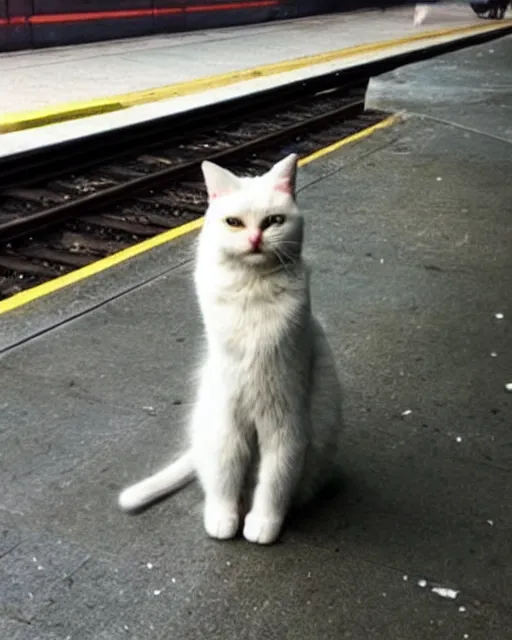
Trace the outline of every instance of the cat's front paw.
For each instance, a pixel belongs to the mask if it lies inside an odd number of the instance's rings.
[[[272,544],[277,538],[281,530],[283,518],[274,516],[266,516],[250,512],[245,519],[243,534],[248,541],[260,544]]]
[[[232,538],[237,535],[239,523],[239,516],[237,510],[230,509],[219,505],[205,505],[204,524],[206,531],[210,537],[222,540]]]

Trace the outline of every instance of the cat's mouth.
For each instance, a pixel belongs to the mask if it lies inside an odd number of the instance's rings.
[[[244,254],[243,258],[250,263],[259,263],[266,260],[268,257],[268,252],[264,251],[260,246],[256,248],[251,248]]]
[[[244,254],[249,256],[254,255],[261,255],[265,253],[266,253],[262,244],[258,244],[258,245],[249,246]]]

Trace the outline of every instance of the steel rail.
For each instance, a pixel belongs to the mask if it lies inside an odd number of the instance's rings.
[[[80,217],[124,200],[144,191],[170,185],[174,181],[199,173],[200,164],[203,160],[220,161],[226,162],[277,143],[286,139],[290,139],[299,134],[338,119],[353,117],[364,110],[364,100],[357,100],[323,114],[308,118],[279,130],[232,147],[209,154],[199,155],[196,159],[162,169],[129,181],[30,215],[21,216],[0,225],[0,236],[3,241],[8,241],[74,217]]]

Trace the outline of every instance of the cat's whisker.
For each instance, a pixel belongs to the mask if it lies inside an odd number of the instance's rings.
[[[278,260],[281,265],[285,271],[289,271],[290,269],[291,264],[291,260],[285,260],[285,258],[279,250],[280,249],[273,249],[272,252]]]
[[[283,249],[279,248],[275,250],[280,256],[281,257],[285,259],[287,263],[295,263],[299,261],[300,259],[300,255],[296,254],[295,253],[291,254],[287,252]]]

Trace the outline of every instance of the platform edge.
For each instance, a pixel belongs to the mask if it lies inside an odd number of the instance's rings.
[[[86,279],[164,244],[172,241],[199,229],[203,223],[203,216],[195,220],[169,230],[130,247],[85,266],[69,273],[16,294],[0,302],[0,315],[4,314],[66,287]],[[394,114],[369,127],[302,158],[299,162],[300,167],[307,165],[350,144],[355,143],[369,136],[379,130],[387,128],[401,121],[403,116],[399,114]]]
[[[387,40],[364,44],[314,55],[301,57],[261,66],[197,79],[130,93],[116,95],[111,97],[57,105],[40,110],[8,114],[0,118],[0,134],[9,133],[120,110],[134,106],[168,99],[181,97],[201,92],[220,88],[250,80],[285,73],[366,53],[370,53],[416,42],[427,41],[452,35],[460,37],[495,31],[506,31],[512,24],[512,20],[506,20],[497,25],[475,25],[426,31],[396,39]]]

